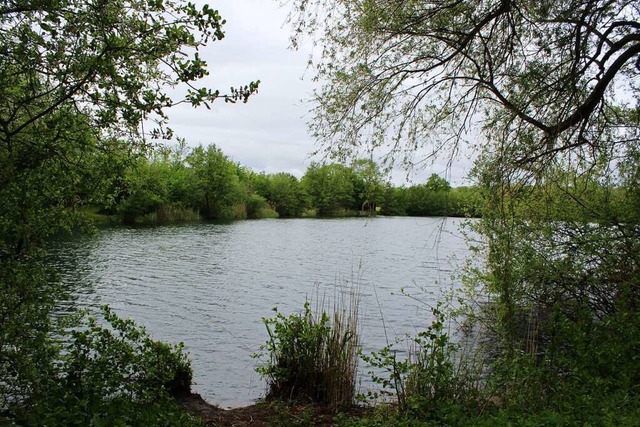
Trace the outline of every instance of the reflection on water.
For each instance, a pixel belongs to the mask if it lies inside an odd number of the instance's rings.
[[[255,363],[251,356],[267,338],[261,318],[273,316],[272,307],[285,314],[300,311],[306,298],[331,297],[357,286],[361,293],[362,341],[366,351],[378,349],[395,336],[414,332],[430,322],[430,313],[425,308],[453,286],[450,276],[470,253],[459,230],[462,220],[454,219],[382,217],[383,218],[322,220],[306,219],[245,221],[228,224],[195,224],[149,228],[108,228],[95,235],[57,242],[51,260],[60,269],[63,282],[74,290],[73,306],[94,309],[107,303],[121,316],[130,317],[146,327],[155,339],[184,343],[191,356],[196,382],[194,389],[209,401],[230,407],[247,404],[263,394],[264,386],[254,371]],[[401,295],[402,288],[423,302]]]

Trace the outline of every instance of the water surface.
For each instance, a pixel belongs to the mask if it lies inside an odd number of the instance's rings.
[[[200,223],[149,228],[118,227],[103,229],[97,235],[57,242],[53,258],[63,272],[63,281],[74,290],[76,305],[94,309],[107,303],[121,316],[130,317],[146,327],[155,339],[184,343],[191,357],[196,383],[193,389],[209,401],[225,407],[249,404],[264,393],[264,385],[254,371],[256,361],[250,357],[267,338],[262,318],[272,316],[274,307],[284,314],[300,311],[305,299],[333,298],[355,288],[361,292],[362,342],[366,350],[380,349],[387,341],[406,333],[413,333],[431,322],[428,306],[457,285],[450,277],[470,254],[459,229],[463,219],[388,217],[379,218],[263,220],[216,224]],[[413,298],[401,295],[402,288]]]

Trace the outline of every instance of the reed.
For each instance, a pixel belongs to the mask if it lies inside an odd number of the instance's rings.
[[[348,303],[333,304],[333,310],[328,310],[329,305],[322,304],[314,313],[311,309],[309,301],[305,301],[303,313],[286,316],[276,311],[275,318],[263,319],[269,336],[268,341],[261,348],[262,352],[257,356],[268,356],[268,361],[257,368],[258,373],[267,380],[267,399],[296,400],[310,400],[315,403],[337,407],[351,406],[355,398],[359,340],[357,328],[358,318],[359,294],[352,291]]]
[[[162,205],[157,210],[146,215],[140,216],[132,215],[134,216],[123,216],[122,222],[132,224],[136,223],[145,224],[165,224],[181,222],[189,222],[200,221],[201,219],[199,212],[189,208],[176,205]]]

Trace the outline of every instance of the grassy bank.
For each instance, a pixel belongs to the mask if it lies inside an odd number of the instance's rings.
[[[633,332],[620,333],[596,343],[578,343],[562,336],[563,348],[559,351],[546,344],[546,357],[554,359],[545,362],[537,352],[521,353],[510,359],[503,355],[488,357],[489,352],[477,347],[472,349],[452,341],[449,334],[451,320],[439,304],[432,309],[432,323],[422,331],[368,355],[362,353],[357,357],[352,345],[357,345],[357,329],[343,320],[345,313],[355,313],[342,309],[312,314],[307,302],[302,312],[288,316],[277,313],[274,318],[265,320],[270,339],[262,349],[269,361],[257,370],[268,380],[267,401],[229,414],[240,425],[244,425],[240,414],[250,414],[256,425],[420,426],[463,425],[486,426],[505,425],[540,426],[544,425],[619,426],[636,426],[640,417],[640,389],[633,381],[638,369],[637,365],[620,364],[611,371],[598,366],[598,358],[610,359],[613,353],[624,350],[633,359]],[[355,366],[363,361],[378,389],[366,394],[358,394],[355,387],[344,387],[344,381],[352,385]],[[584,361],[566,352],[578,344],[594,350]],[[604,332],[630,322],[626,318],[623,323],[594,323],[592,333]],[[337,401],[326,397],[333,394],[341,396]],[[561,373],[552,366],[566,366]],[[489,340],[491,347],[497,342]]]

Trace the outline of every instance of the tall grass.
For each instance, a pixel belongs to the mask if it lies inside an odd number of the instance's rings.
[[[153,223],[163,224],[177,222],[184,222],[197,221],[201,219],[199,212],[190,208],[174,205],[162,205],[153,213],[149,214],[149,220]]]
[[[351,406],[355,398],[359,340],[357,328],[358,320],[359,294],[352,292],[348,304],[334,304],[330,314],[327,305],[321,304],[314,314],[311,309],[309,301],[305,301],[303,313],[286,316],[276,311],[275,317],[264,320],[269,337],[260,354],[268,356],[268,361],[257,368],[258,373],[267,380],[267,399],[302,400],[310,400],[316,403],[337,407]]]
[[[132,212],[126,212],[121,214],[121,221],[125,224],[165,224],[183,222],[191,222],[203,220],[202,219],[199,212],[190,208],[177,205],[162,205],[152,212],[144,215],[140,215]]]

